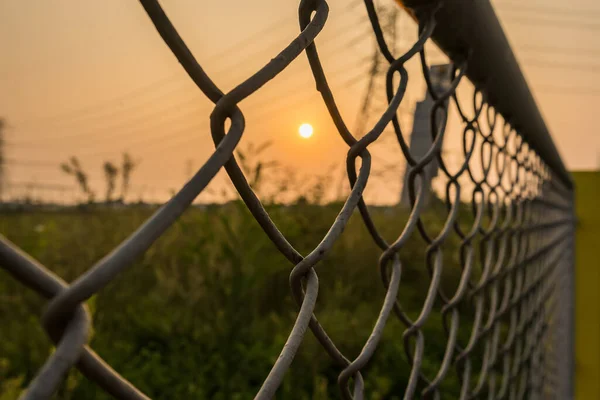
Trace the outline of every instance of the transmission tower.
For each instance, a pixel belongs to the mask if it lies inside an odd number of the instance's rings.
[[[425,98],[421,101],[417,102],[414,113],[412,130],[409,147],[411,154],[417,159],[424,157],[431,147],[433,142],[431,132],[430,122],[432,109],[435,101],[426,89]],[[433,91],[437,93],[442,93],[448,90],[451,84],[451,67],[448,63],[447,64],[434,65],[429,68],[430,77]],[[431,181],[437,176],[439,167],[437,160],[433,159],[424,169],[424,174],[423,178],[420,182],[424,191],[424,202],[428,204],[431,194]],[[408,189],[408,174],[410,170],[407,168],[404,174],[401,194],[400,199],[400,204],[406,207],[410,205]],[[438,125],[446,122],[438,120]],[[447,113],[443,118],[447,119]]]
[[[385,76],[388,62],[381,53],[377,45],[375,44],[371,61],[371,65],[368,82],[357,118],[355,128],[355,132],[360,136],[364,135],[370,115],[376,115],[380,112],[381,104],[377,104],[376,98],[376,94],[381,94],[378,90],[378,83],[385,80]],[[388,2],[391,4],[379,5],[377,9],[382,30],[387,41],[388,46],[392,54],[396,54],[397,41],[397,27],[399,16],[399,7],[393,2]]]

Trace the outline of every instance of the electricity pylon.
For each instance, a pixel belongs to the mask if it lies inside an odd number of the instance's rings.
[[[357,118],[355,127],[355,131],[358,136],[364,135],[370,115],[379,115],[381,112],[381,104],[377,104],[375,97],[378,87],[378,82],[385,81],[385,77],[388,67],[388,62],[381,53],[375,43],[373,54],[371,60],[371,67],[369,71],[369,78]],[[381,27],[387,40],[388,46],[392,54],[396,53],[399,12],[399,8],[393,1],[388,4],[377,7]]]

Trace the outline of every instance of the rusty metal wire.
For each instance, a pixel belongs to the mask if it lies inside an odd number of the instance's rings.
[[[418,39],[406,53],[395,55],[388,49],[372,0],[364,1],[380,51],[389,64],[386,80],[387,108],[366,135],[357,138],[349,130],[338,109],[314,41],[327,21],[329,10],[326,0],[301,0],[299,7],[300,34],[260,70],[227,93],[222,92],[194,57],[156,0],[139,0],[154,26],[194,83],[215,105],[209,120],[215,151],[186,185],[131,236],[70,285],[63,281],[0,235],[0,266],[22,283],[50,300],[41,322],[57,348],[24,392],[22,399],[50,399],[72,366],[117,399],[144,399],[148,398],[111,368],[87,344],[92,321],[84,302],[116,278],[150,247],[177,219],[223,167],[246,205],[271,241],[293,266],[290,275],[291,290],[298,307],[297,319],[279,356],[256,396],[257,400],[273,398],[309,329],[329,356],[339,365],[339,392],[343,399],[365,399],[363,369],[374,355],[388,320],[395,317],[406,327],[402,338],[406,356],[411,372],[402,398],[446,399],[443,382],[453,373],[460,382],[460,398],[514,399],[569,398],[570,385],[567,359],[572,356],[569,349],[573,237],[572,189],[563,183],[508,118],[495,111],[476,83],[471,106],[463,104],[456,92],[469,66],[469,50],[454,56],[451,84],[444,92],[438,92],[430,80],[425,47],[434,32],[439,4],[414,7],[412,11],[418,22]],[[343,141],[348,145],[347,174],[352,189],[337,217],[318,246],[305,256],[299,253],[281,233],[249,185],[233,154],[245,129],[244,115],[238,104],[275,77],[302,53],[306,53],[317,88]],[[379,269],[386,294],[371,333],[361,352],[353,357],[342,354],[314,313],[319,288],[317,266],[336,242],[355,209],[359,212],[372,240],[381,250]],[[380,234],[362,197],[372,168],[369,146],[379,139],[390,122],[409,172],[407,181],[411,206],[410,217],[394,242],[389,244]],[[431,148],[419,160],[412,155],[396,114],[404,97],[409,76],[405,63],[418,56],[430,96],[435,100],[430,116]],[[430,277],[428,292],[417,316],[411,316],[402,308],[400,254],[413,235],[428,243],[424,261]],[[437,161],[445,183],[443,229],[433,233],[424,220],[425,167]],[[462,123],[462,164],[451,167],[441,152],[450,105],[457,109]],[[460,281],[450,293],[441,286],[445,266],[444,251],[451,236],[459,239]],[[428,341],[445,341],[445,350],[434,375],[425,373],[422,367]],[[446,338],[426,338],[423,329],[435,307],[440,307]],[[460,338],[459,328],[466,324],[470,330],[468,338]],[[460,218],[468,210],[471,218]]]

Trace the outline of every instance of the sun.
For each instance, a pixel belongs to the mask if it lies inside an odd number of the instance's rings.
[[[301,137],[306,138],[306,139],[311,137],[313,134],[313,126],[307,123],[303,123],[305,124],[300,125],[299,130],[298,130]]]

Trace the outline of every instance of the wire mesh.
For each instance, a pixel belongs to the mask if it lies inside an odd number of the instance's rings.
[[[441,91],[432,82],[424,48],[435,30],[437,5],[417,7],[413,10],[418,22],[418,40],[404,54],[396,55],[389,50],[372,0],[364,1],[380,51],[389,65],[386,77],[387,108],[367,134],[357,138],[349,130],[338,109],[314,41],[327,21],[329,10],[326,0],[301,0],[299,8],[300,34],[265,66],[227,93],[222,92],[194,57],[156,0],[139,0],[157,30],[198,88],[216,105],[209,118],[215,152],[182,189],[131,236],[69,285],[0,235],[0,266],[22,283],[50,300],[41,322],[56,348],[23,394],[22,399],[50,399],[73,366],[107,393],[119,399],[147,399],[145,395],[119,375],[88,346],[92,320],[84,302],[112,281],[172,225],[219,171],[224,168],[245,204],[277,249],[291,262],[290,287],[298,308],[297,318],[279,357],[256,395],[257,400],[273,398],[306,335],[313,334],[327,354],[339,365],[339,394],[344,399],[366,398],[363,372],[381,341],[386,322],[395,317],[404,325],[403,346],[410,369],[407,385],[398,396],[428,399],[447,398],[444,383],[451,374],[459,378],[461,399],[479,398],[562,399],[571,398],[571,359],[573,238],[572,193],[513,126],[493,109],[477,86],[469,107],[455,93],[468,67],[468,48],[462,60],[454,56],[450,85]],[[299,253],[281,233],[249,185],[233,154],[245,129],[244,113],[237,105],[272,79],[305,52],[318,90],[343,141],[348,147],[346,165],[351,191],[331,227],[318,246],[305,256]],[[319,286],[317,271],[321,260],[327,255],[355,211],[360,214],[371,240],[382,250],[378,267],[386,292],[371,333],[360,353],[353,357],[342,353],[314,314]],[[379,233],[362,196],[371,171],[370,147],[391,123],[408,169],[406,180],[411,214],[396,240],[389,244]],[[424,156],[412,155],[397,117],[409,77],[405,63],[418,56],[430,96],[435,100],[429,117],[431,144]],[[423,263],[429,274],[428,290],[419,313],[412,315],[403,309],[401,299],[402,264],[399,257],[411,237],[417,236],[428,244]],[[426,170],[434,162],[441,170],[443,208],[438,210],[445,223],[437,233],[423,220],[427,187]],[[451,103],[456,107],[462,123],[462,162],[452,168],[441,151]],[[451,237],[459,242],[460,278],[451,291],[443,284],[445,264],[444,252]],[[445,349],[433,374],[425,372],[423,363],[428,341],[444,341]],[[445,338],[427,338],[423,329],[435,307],[441,307]],[[465,338],[460,335],[461,328],[469,333]]]

